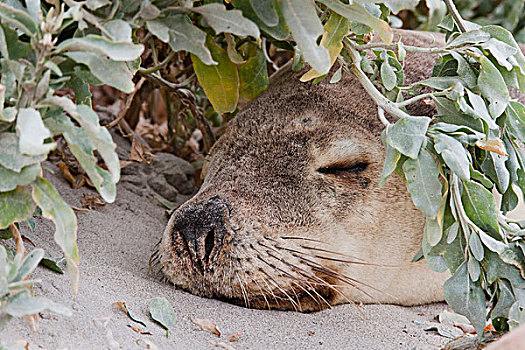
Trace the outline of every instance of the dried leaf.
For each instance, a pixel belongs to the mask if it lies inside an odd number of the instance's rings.
[[[68,166],[64,161],[61,161],[56,164],[62,174],[63,177],[70,183],[71,187],[77,189],[77,181],[75,177],[72,174]]]
[[[133,316],[131,314],[128,308],[127,307],[125,302],[116,302],[112,303],[112,306],[116,307],[125,312],[128,317],[133,321],[140,324],[145,327],[147,327],[145,323],[144,322],[137,319]]]
[[[241,330],[240,332],[239,330],[238,332],[231,334],[226,337],[226,340],[230,342],[234,342],[238,341],[242,334]]]
[[[100,195],[91,193],[83,193],[83,197],[80,201],[83,208],[86,208],[92,210],[96,210],[100,208],[101,207],[106,205],[106,203]]]
[[[216,342],[212,340],[208,340],[208,343],[218,348],[220,348],[226,350],[235,350],[235,348],[223,342]]]
[[[132,325],[126,325],[135,332],[142,335],[152,335],[152,333],[148,331],[146,331],[140,328],[136,327]]]
[[[475,145],[480,148],[488,151],[493,152],[502,156],[508,156],[502,140],[501,139],[485,140],[481,139],[476,141]]]
[[[217,327],[217,325],[213,322],[207,319],[202,319],[196,318],[190,314],[190,318],[191,322],[198,326],[202,331],[217,335],[219,338],[221,335],[221,333]]]
[[[146,349],[152,350],[156,350],[160,349],[151,341],[146,339],[139,339],[135,341],[137,345],[141,345],[143,342],[146,346]]]
[[[476,334],[476,330],[475,329],[472,325],[464,323],[460,323],[454,322],[454,327],[456,327],[460,329],[465,333],[470,334]]]

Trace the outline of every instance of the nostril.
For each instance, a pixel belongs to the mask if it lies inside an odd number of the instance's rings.
[[[211,254],[212,250],[214,246],[215,236],[215,230],[213,229],[211,229],[207,234],[205,238],[205,256],[204,258],[207,263],[209,262],[209,258]]]

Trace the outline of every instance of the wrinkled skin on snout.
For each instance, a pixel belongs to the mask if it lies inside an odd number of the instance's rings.
[[[297,73],[286,70],[274,77],[269,89],[253,102],[231,122],[227,131],[212,148],[209,159],[203,170],[204,181],[199,193],[172,214],[161,241],[159,255],[163,273],[175,285],[194,294],[224,300],[254,308],[291,309],[302,311],[320,310],[339,303],[388,303],[411,305],[443,300],[442,284],[448,275],[432,272],[424,262],[410,263],[421,246],[424,217],[413,205],[402,179],[394,174],[381,189],[378,185],[385,154],[380,135],[383,127],[377,117],[377,106],[349,73],[337,84],[329,84],[328,79],[317,85],[299,82]],[[409,81],[427,76],[435,57],[415,56],[406,66]],[[402,39],[407,44],[427,45],[434,40],[429,34],[405,34]],[[419,116],[429,111],[410,111]]]

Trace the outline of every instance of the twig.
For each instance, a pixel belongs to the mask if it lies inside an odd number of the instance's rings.
[[[384,111],[381,107],[378,107],[378,115],[381,122],[386,126],[390,125],[390,122],[386,119]]]
[[[155,73],[149,73],[151,74],[146,74],[144,75],[147,79],[152,81],[173,91],[176,92],[176,90],[181,88],[187,85],[187,82],[185,82],[178,84],[173,83],[166,80],[159,75]]]
[[[381,94],[374,85],[360,68],[360,64],[362,59],[360,55],[347,38],[344,43],[348,53],[352,59],[352,63],[351,70],[354,75],[358,79],[362,86],[379,107],[391,115],[400,118],[410,117],[410,115],[406,113],[399,108],[396,103],[391,101]]]
[[[22,237],[20,233],[20,232],[15,224],[12,224],[8,226],[12,234],[13,239],[16,245],[16,255],[21,255],[22,257],[26,255],[27,252],[24,245]]]
[[[462,18],[454,4],[452,0],[444,0],[447,7],[454,20],[454,21],[458,27],[459,31],[462,33],[466,32],[467,30]]]
[[[175,51],[171,51],[165,59],[161,62],[152,67],[148,68],[139,68],[138,73],[142,75],[150,74],[155,72],[159,70],[165,66],[174,56],[176,52]]]
[[[430,48],[426,47],[410,46],[404,45],[404,47],[407,52],[424,53],[443,53],[448,51],[450,49],[447,47],[432,47]],[[397,43],[391,44],[381,43],[379,42],[377,43],[373,43],[363,44],[361,45],[353,44],[354,48],[358,51],[362,51],[370,49],[378,48],[382,48],[392,50],[398,49]]]
[[[407,100],[395,103],[398,108],[402,108],[426,98],[432,98],[441,96],[446,95],[446,94],[450,89],[450,88],[440,92],[426,93],[415,96]]]
[[[137,91],[139,91],[143,84],[145,80],[145,77],[142,77],[136,85],[132,93],[127,96],[125,105],[123,109],[119,111],[117,118],[105,126],[109,129],[113,127],[116,125],[124,118],[128,111],[133,101],[135,95]]]

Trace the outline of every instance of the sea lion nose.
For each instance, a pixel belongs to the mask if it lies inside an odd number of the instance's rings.
[[[173,232],[175,234],[179,233],[185,242],[186,248],[195,262],[197,266],[201,268],[209,263],[210,257],[215,256],[223,244],[226,233],[226,225],[230,212],[230,208],[226,200],[218,195],[207,200],[190,205],[174,213]]]

